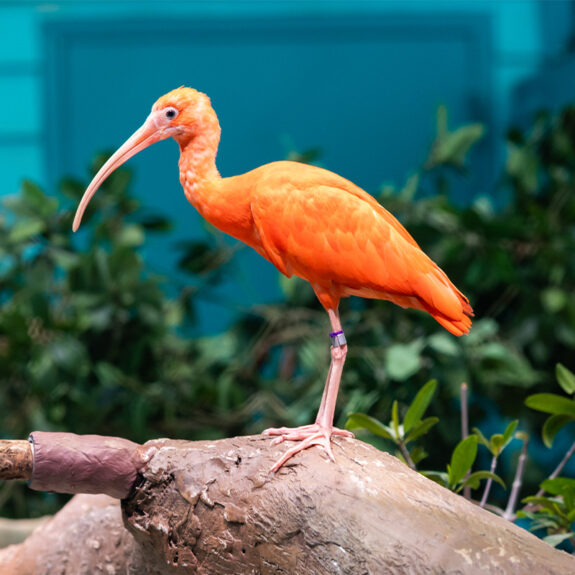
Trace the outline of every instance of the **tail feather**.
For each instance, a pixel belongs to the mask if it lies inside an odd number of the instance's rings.
[[[472,325],[471,317],[473,314],[471,307],[468,303],[465,309],[464,307],[464,313],[462,314],[460,319],[453,319],[428,311],[436,321],[451,333],[457,336],[460,336],[468,333]]]
[[[469,332],[471,325],[471,318],[473,314],[473,310],[468,300],[453,284],[442,270],[435,263],[431,272],[419,277],[417,294],[423,308],[427,312],[446,329],[455,335],[460,336]]]

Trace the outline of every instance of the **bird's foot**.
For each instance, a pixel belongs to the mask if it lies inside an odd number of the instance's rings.
[[[353,433],[348,431],[332,427],[325,427],[315,423],[315,424],[292,428],[287,427],[266,429],[263,433],[264,435],[277,436],[272,442],[272,446],[287,441],[298,441],[299,443],[284,453],[282,457],[275,462],[270,471],[275,472],[281,468],[283,464],[296,454],[312,446],[316,445],[322,447],[332,461],[335,461],[331,447],[331,438],[333,435],[346,437],[354,437]]]

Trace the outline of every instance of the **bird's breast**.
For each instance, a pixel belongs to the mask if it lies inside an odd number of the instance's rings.
[[[223,232],[257,249],[259,246],[258,235],[255,229],[251,208],[251,192],[248,182],[237,181],[237,178],[216,178],[205,181],[196,181],[192,177],[188,178],[186,173],[182,173],[180,179],[188,200],[207,221]]]

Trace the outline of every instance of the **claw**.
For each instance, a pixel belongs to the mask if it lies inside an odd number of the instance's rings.
[[[331,435],[347,437],[354,437],[352,433],[346,430],[342,430],[337,428],[326,428],[321,426],[317,424],[303,426],[295,428],[271,428],[264,431],[263,435],[276,436],[272,441],[272,445],[276,445],[285,441],[298,441],[299,443],[284,453],[281,458],[276,461],[269,472],[275,472],[281,468],[288,460],[298,453],[314,445],[322,447],[327,454],[331,461],[335,461],[331,446]]]

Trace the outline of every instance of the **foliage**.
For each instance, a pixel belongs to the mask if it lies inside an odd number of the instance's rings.
[[[567,541],[575,548],[575,480],[561,477],[560,474],[575,452],[575,441],[569,449],[557,467],[546,480],[541,483],[541,487],[536,495],[527,497],[522,501],[527,505],[518,512],[518,517],[531,520],[531,530],[542,530],[546,533],[545,540],[555,546]],[[557,394],[535,394],[528,397],[525,403],[531,408],[552,415],[543,423],[542,436],[547,447],[551,447],[554,439],[559,430],[575,419],[573,412],[573,401]],[[557,363],[556,370],[556,379],[561,388],[570,395],[575,394],[575,375],[563,365]]]
[[[73,180],[63,181],[60,196],[49,196],[31,182],[23,182],[19,195],[4,198],[5,214],[0,223],[0,379],[2,398],[0,402],[0,436],[20,438],[37,429],[118,435],[141,442],[156,436],[192,437],[217,436],[235,429],[239,418],[229,418],[226,430],[218,420],[219,412],[230,404],[235,406],[247,399],[251,386],[242,386],[241,377],[227,378],[220,357],[203,341],[191,341],[179,335],[177,330],[193,313],[193,300],[188,289],[181,290],[176,297],[168,297],[164,288],[167,280],[146,270],[142,252],[147,234],[169,230],[170,222],[157,214],[147,215],[128,192],[130,173],[120,169],[105,183],[102,192],[93,198],[94,207],[88,211],[82,231],[74,238],[71,231],[72,210],[86,186]],[[5,503],[5,513],[24,515],[45,513],[59,502],[53,497],[23,495],[11,483],[0,487],[0,504]],[[186,267],[195,246],[182,246],[182,268]],[[213,274],[213,261],[207,266],[197,266],[196,273]],[[95,172],[106,158],[99,157],[93,166]],[[207,241],[206,249],[217,250]]]
[[[526,405],[531,408],[551,415],[545,422],[542,433],[544,442],[547,447],[551,447],[556,434],[566,425],[575,419],[575,400],[565,398],[557,394],[543,393],[530,395],[526,401]],[[575,375],[571,371],[561,364],[557,364],[556,369],[556,377],[559,384],[565,392],[571,395],[575,394]]]
[[[353,430],[364,429],[393,443],[400,450],[396,455],[402,459],[413,469],[417,469],[417,464],[428,455],[421,445],[408,447],[409,444],[425,436],[439,420],[437,417],[422,418],[431,401],[437,386],[437,381],[431,380],[420,389],[412,402],[407,408],[402,423],[399,417],[399,405],[396,399],[392,405],[392,420],[387,426],[374,418],[362,413],[350,413],[345,428]],[[493,471],[478,471],[469,473],[476,459],[479,442],[488,447],[497,457],[512,438],[517,425],[517,420],[509,424],[503,435],[494,435],[488,442],[479,430],[475,430],[475,434],[464,438],[455,446],[446,472],[438,471],[421,471],[422,474],[452,491],[459,492],[467,486],[477,489],[482,479],[495,480],[505,488],[503,481]]]
[[[552,545],[556,546],[568,540],[575,545],[575,479],[558,477],[546,480],[541,484],[541,488],[550,495],[539,495],[527,497],[523,500],[528,506],[518,513],[519,517],[531,520],[531,530],[544,530],[547,534],[543,539]]]
[[[396,399],[392,405],[392,420],[387,426],[373,418],[361,413],[353,413],[349,415],[346,425],[347,429],[365,428],[377,435],[392,441],[400,450],[399,456],[415,470],[417,463],[425,457],[426,453],[421,449],[409,451],[407,445],[428,432],[438,421],[437,417],[422,418],[431,400],[437,385],[436,380],[431,380],[421,388],[408,408],[402,422],[399,421],[398,408],[398,403]]]
[[[509,423],[505,430],[502,434],[494,434],[488,440],[479,429],[474,428],[474,433],[477,437],[479,443],[487,448],[490,452],[492,456],[496,458],[500,456],[504,448],[509,444],[513,437],[518,424],[518,420],[514,420]]]

